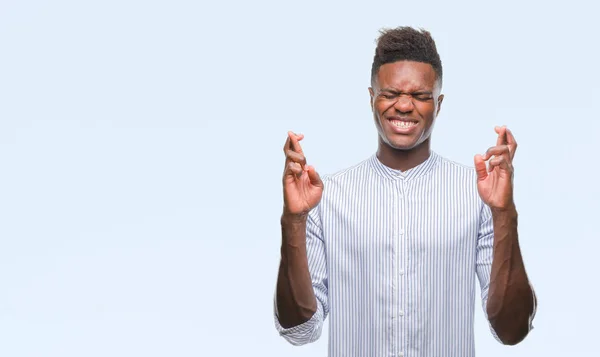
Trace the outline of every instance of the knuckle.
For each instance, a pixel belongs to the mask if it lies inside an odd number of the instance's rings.
[[[288,158],[294,161],[298,160],[297,159],[297,154],[292,150],[288,150],[287,155]]]

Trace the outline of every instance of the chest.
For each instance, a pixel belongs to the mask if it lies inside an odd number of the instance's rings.
[[[481,208],[476,188],[447,182],[443,184],[436,182],[419,185],[400,182],[391,182],[377,187],[361,186],[345,188],[345,192],[338,192],[336,202],[329,202],[323,217],[323,231],[327,249],[335,260],[342,259],[348,264],[369,264],[374,260],[381,262],[401,257],[422,258],[444,260],[464,253],[468,253],[475,249]]]

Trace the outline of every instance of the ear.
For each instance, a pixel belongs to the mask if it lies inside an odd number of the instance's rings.
[[[437,108],[436,115],[436,116],[439,115],[444,97],[444,96],[442,93],[438,98]]]
[[[370,103],[371,109],[373,112],[373,104],[374,92],[371,86],[370,88],[369,86],[368,91],[369,89],[370,99]]]

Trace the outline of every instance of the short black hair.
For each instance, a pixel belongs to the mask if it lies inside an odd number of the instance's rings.
[[[374,80],[380,67],[385,64],[405,60],[431,64],[437,76],[437,80],[442,81],[442,65],[440,57],[437,51],[436,45],[430,33],[422,28],[418,30],[411,27],[398,27],[391,29],[382,29],[378,39],[371,71],[371,80]]]

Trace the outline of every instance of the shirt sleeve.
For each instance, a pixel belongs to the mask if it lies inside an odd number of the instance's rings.
[[[280,335],[286,340],[293,345],[302,345],[314,342],[321,336],[322,329],[324,321],[329,312],[328,297],[328,287],[325,244],[324,243],[321,225],[317,205],[309,214],[307,221],[307,225],[306,238],[308,265],[313,287],[317,302],[317,311],[309,320],[300,325],[289,328],[282,327],[278,318],[276,295],[274,300],[275,304],[274,308],[275,326]]]
[[[480,226],[478,234],[476,260],[476,269],[481,289],[481,295],[483,311],[489,326],[491,332],[493,336],[498,342],[502,343],[496,332],[489,321],[487,314],[487,305],[493,255],[493,244],[494,240],[493,223],[491,210],[488,205],[483,204],[480,221]],[[533,293],[534,307],[529,323],[529,332],[533,329],[533,321],[537,308],[537,302],[534,289],[529,283]]]

